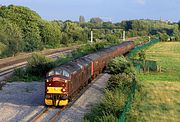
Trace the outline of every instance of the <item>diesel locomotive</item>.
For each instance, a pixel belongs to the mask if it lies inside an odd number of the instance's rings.
[[[117,56],[122,55],[128,52],[135,47],[135,45],[133,41],[126,41],[117,46],[113,46],[85,56],[66,63],[66,64],[62,65],[51,70],[46,74],[45,87],[45,104],[49,106],[49,105],[58,106],[64,106],[68,104],[68,102],[72,100],[72,98],[76,96],[78,92],[90,82],[99,74],[103,71],[111,59]]]

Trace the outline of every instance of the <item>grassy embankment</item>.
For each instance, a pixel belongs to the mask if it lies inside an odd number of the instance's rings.
[[[118,121],[119,117],[126,111],[125,109],[128,101],[130,102],[129,94],[130,95],[134,94],[135,83],[137,88],[138,86],[139,88],[138,82],[136,79],[135,70],[131,62],[126,59],[127,58],[120,56],[122,57],[117,57],[113,59],[112,60],[108,65],[108,70],[110,71],[111,77],[109,80],[105,89],[104,95],[102,98],[98,103],[94,104],[90,112],[85,115],[83,121],[84,122],[114,122]]]
[[[150,121],[154,122],[155,121],[176,122],[180,120],[180,43],[178,42],[167,42],[163,43],[160,43],[156,44],[147,50],[146,51],[146,59],[149,59],[156,60],[159,66],[161,66],[162,71],[157,73],[140,73],[138,77],[142,81],[144,94],[143,92],[142,94],[137,93],[135,97],[135,101],[132,108],[129,112],[127,119],[129,121],[138,121],[136,122],[143,121]]]

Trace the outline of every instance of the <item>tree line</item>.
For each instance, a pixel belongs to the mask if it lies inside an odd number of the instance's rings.
[[[49,48],[56,48],[68,45],[74,43],[87,43],[90,39],[90,31],[94,31],[94,41],[102,41],[113,42],[115,43],[121,41],[122,35],[122,31],[125,30],[126,32],[126,36],[128,37],[152,35],[156,35],[160,36],[162,40],[169,40],[167,39],[175,40],[179,40],[180,36],[179,31],[180,23],[169,23],[157,20],[132,20],[124,21],[117,23],[108,22],[104,22],[101,18],[97,17],[91,18],[90,21],[86,22],[84,17],[82,16],[79,17],[79,21],[70,21],[72,20],[63,21],[59,20],[49,21],[43,19],[34,11],[26,7],[20,6],[11,5],[7,6],[0,6],[0,57],[3,57],[15,55],[20,52],[30,52],[38,50],[41,50]]]

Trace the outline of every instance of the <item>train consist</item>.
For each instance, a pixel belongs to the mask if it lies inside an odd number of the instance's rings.
[[[72,100],[72,98],[76,96],[78,92],[92,80],[99,74],[103,71],[111,59],[117,56],[124,54],[128,52],[135,47],[135,45],[133,41],[126,41],[117,46],[113,46],[94,53],[85,56],[72,61],[53,69],[48,72],[46,76],[45,85],[45,104],[49,106],[49,105],[58,106],[64,106],[68,104],[68,102]]]

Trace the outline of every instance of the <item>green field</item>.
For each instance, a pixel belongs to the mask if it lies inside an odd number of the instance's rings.
[[[162,42],[164,43],[160,43],[156,44],[147,50],[146,49],[146,53],[147,59],[152,59],[157,61],[158,65],[162,67],[162,72],[154,73],[147,73],[143,74],[143,73],[139,74],[139,78],[141,81],[142,86],[143,84],[142,91],[144,92],[139,95],[137,93],[135,97],[135,102],[133,103],[132,108],[129,113],[130,113],[130,116],[126,116],[129,117],[128,121],[147,122],[180,122],[180,42]]]
[[[140,73],[139,78],[144,81],[150,81],[148,80],[155,81],[168,81],[170,82],[175,81],[180,82],[180,42],[162,42],[164,43],[159,43],[153,46],[146,51],[146,59],[149,59],[157,61],[159,68],[160,66],[162,71],[158,73],[151,73],[141,74]]]

